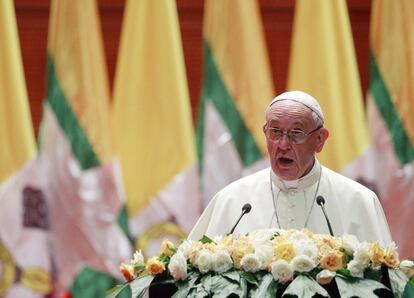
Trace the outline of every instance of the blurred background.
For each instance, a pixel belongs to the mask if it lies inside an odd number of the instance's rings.
[[[186,236],[213,195],[229,182],[269,165],[262,129],[265,109],[273,97],[286,90],[302,90],[311,94],[322,104],[330,137],[318,159],[326,166],[362,183],[376,192],[381,201],[401,257],[414,258],[411,227],[414,223],[410,212],[414,206],[413,178],[414,103],[413,78],[414,22],[411,17],[414,6],[413,1],[361,0],[310,1],[304,0],[156,0],[0,0],[0,235],[0,297],[102,297],[107,289],[120,282],[119,263],[128,261],[136,248],[149,257],[156,254],[164,237],[177,242]]]

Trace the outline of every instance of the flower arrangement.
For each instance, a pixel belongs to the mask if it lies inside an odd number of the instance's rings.
[[[127,282],[108,291],[106,298],[115,298],[126,286],[131,288],[132,297],[142,297],[149,287],[156,284],[174,283],[177,289],[173,297],[264,297],[282,297],[290,295],[300,297],[312,297],[317,294],[324,297],[377,297],[374,293],[391,297],[414,297],[414,263],[409,260],[399,261],[396,245],[393,243],[387,247],[382,247],[377,243],[359,242],[355,236],[347,235],[340,237],[312,233],[308,230],[290,230],[268,229],[255,231],[243,236],[237,237],[229,236],[212,239],[205,237],[199,241],[186,240],[177,247],[167,239],[161,244],[160,255],[145,261],[141,252],[136,251],[130,264],[121,264],[120,269]]]

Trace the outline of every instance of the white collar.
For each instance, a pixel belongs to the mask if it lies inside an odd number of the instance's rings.
[[[271,169],[271,175],[273,183],[279,188],[283,191],[287,191],[291,189],[302,190],[303,190],[313,185],[318,182],[321,172],[321,166],[317,159],[315,157],[315,161],[313,166],[310,172],[304,176],[296,180],[292,180],[288,181],[280,179]]]

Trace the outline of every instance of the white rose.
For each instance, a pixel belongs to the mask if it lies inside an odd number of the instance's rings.
[[[297,255],[303,255],[307,256],[313,260],[315,262],[317,261],[318,255],[318,249],[315,243],[310,241],[301,241],[294,243]]]
[[[293,274],[294,272],[292,266],[286,261],[282,259],[276,260],[278,261],[273,262],[271,268],[271,272],[275,280],[278,281],[283,284],[293,279]]]
[[[187,259],[189,257],[188,255],[189,249],[194,243],[194,241],[185,239],[179,246],[178,245],[177,251],[181,251]]]
[[[300,231],[294,231],[287,239],[293,243],[302,242],[311,242],[312,240],[304,233]]]
[[[133,254],[133,259],[131,261],[131,266],[135,267],[139,267],[143,266],[145,267],[144,257],[141,251],[141,250],[139,251],[135,251],[134,256]]]
[[[358,266],[362,268],[363,267],[367,267],[370,261],[372,255],[369,249],[369,244],[365,242],[360,244],[356,247],[356,248],[354,252],[353,259],[358,265]]]
[[[261,263],[257,255],[255,254],[250,253],[243,256],[240,263],[243,269],[248,272],[256,272],[259,270],[260,270]]]
[[[273,247],[271,243],[267,244],[265,244],[257,246],[255,249],[255,253],[259,259],[261,266],[260,264],[260,269],[262,270],[267,268],[270,264],[272,262],[274,250],[273,251]]]
[[[261,230],[257,230],[249,233],[249,238],[254,245],[261,245],[266,243],[269,242],[272,237],[277,231],[276,229],[263,229]]]
[[[228,252],[224,250],[221,250],[213,254],[212,269],[216,272],[218,273],[222,273],[227,271],[232,268],[233,264],[233,262]]]
[[[313,260],[309,257],[305,255],[297,255],[292,259],[291,264],[294,270],[294,271],[303,272],[308,272],[315,268],[316,266],[316,264],[314,260]]]
[[[358,239],[355,235],[345,234],[344,234],[341,239],[342,239],[342,246],[347,254],[348,254],[352,255],[360,243]]]
[[[414,262],[410,260],[403,260],[400,264],[400,269],[406,274],[408,278],[411,278],[414,274]]]
[[[365,268],[367,268],[363,265],[362,265],[356,261],[354,259],[347,264],[347,268],[350,272],[351,275],[355,277],[363,278]]]
[[[318,283],[322,285],[326,285],[330,283],[334,277],[335,277],[336,273],[327,269],[325,269],[323,270],[317,274],[316,279]]]
[[[195,260],[195,265],[197,266],[201,273],[206,273],[211,270],[212,266],[213,257],[212,253],[209,250],[203,249],[199,251],[198,250]]]
[[[187,276],[187,261],[184,255],[181,251],[177,251],[171,258],[169,263],[168,268],[171,274],[175,280],[184,280]]]

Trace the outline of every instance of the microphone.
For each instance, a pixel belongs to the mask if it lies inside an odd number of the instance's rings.
[[[325,200],[322,196],[318,196],[316,199],[317,204],[321,207],[325,218],[328,226],[329,231],[331,236],[334,236],[329,219],[326,212],[324,207],[325,201]]]
[[[251,211],[251,204],[247,203],[245,204],[244,204],[242,208],[242,212],[240,216],[237,221],[233,227],[230,231],[229,234],[232,234],[243,216]]]

